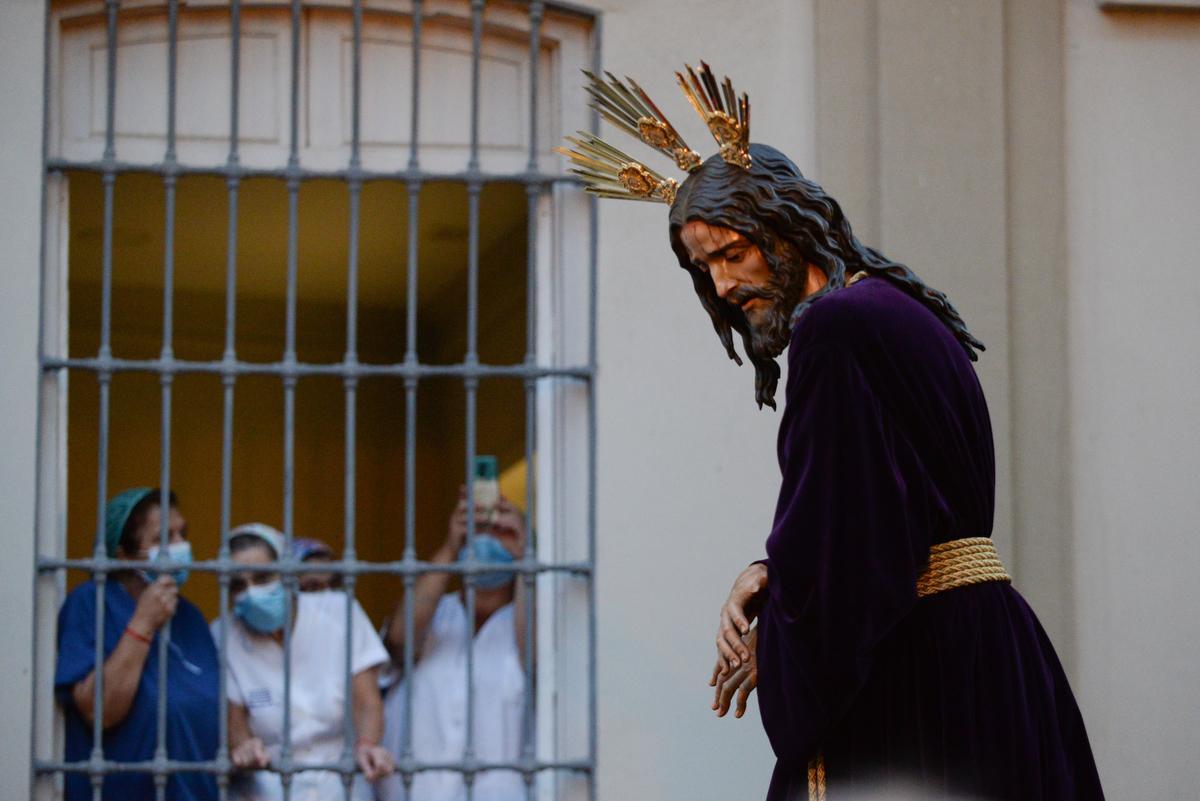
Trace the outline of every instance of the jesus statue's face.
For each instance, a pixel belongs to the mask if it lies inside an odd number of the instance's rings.
[[[799,300],[824,286],[826,278],[823,272],[814,265],[801,264],[787,265],[779,271],[788,275],[775,275],[759,247],[738,231],[692,219],[680,229],[680,238],[693,265],[711,278],[718,297],[740,310],[749,326],[756,348],[760,353],[773,357],[778,355],[789,342],[791,314]]]
[[[761,319],[770,304],[765,290],[772,273],[760,249],[741,234],[731,229],[693,220],[682,227],[680,237],[695,267],[708,274],[713,281],[718,297],[741,309],[753,327],[755,319]]]

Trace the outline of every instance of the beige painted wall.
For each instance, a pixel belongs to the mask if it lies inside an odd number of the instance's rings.
[[[0,343],[0,409],[5,417],[0,432],[0,536],[5,555],[0,570],[1,641],[7,646],[0,650],[0,707],[9,733],[0,752],[0,797],[16,799],[28,796],[30,771],[31,682],[33,622],[32,618],[35,498],[35,446],[37,427],[37,360],[39,305],[39,271],[41,174],[42,62],[43,5],[39,0],[16,0],[0,3],[0,46],[5,74],[0,90],[0,187],[0,238],[5,252],[0,269]]]
[[[947,291],[990,346],[979,367],[995,425],[998,472],[997,539],[1072,676],[1110,797],[1189,797],[1197,783],[1197,639],[1194,541],[1199,442],[1193,412],[1200,362],[1194,309],[1200,286],[1189,267],[1200,242],[1193,217],[1200,204],[1200,162],[1195,145],[1200,113],[1200,13],[1102,10],[1093,0],[976,2],[817,0],[818,177],[844,204],[861,230]]]
[[[996,453],[997,480],[994,540],[1069,666],[1072,652],[1069,583],[1062,579],[1070,555],[1069,494],[1066,482],[1064,266],[1062,262],[1061,74],[1060,21],[1054,5],[1043,0],[961,3],[860,0],[820,0],[817,4],[817,179],[840,200],[861,236],[947,292],[968,323],[989,347],[976,365],[991,411]]]
[[[1067,241],[1069,267],[1071,468],[1076,527],[1075,595],[1078,647],[1076,682],[1109,798],[1194,798],[1200,773],[1200,629],[1196,539],[1200,508],[1200,428],[1196,421],[1196,400],[1200,395],[1200,275],[1195,268],[1200,245],[1200,149],[1200,82],[1200,10],[1170,14],[1143,12],[1101,13],[1090,0],[1069,0],[1065,20],[1066,69]]]
[[[818,0],[816,7],[816,121],[818,141],[815,177],[843,206],[861,240],[913,268],[928,283],[946,292],[974,333],[988,346],[976,366],[989,403],[996,445],[997,493],[994,538],[1005,557],[1013,551],[1010,431],[1009,297],[1007,276],[1003,3],[997,0],[950,4],[929,0],[879,3],[874,0]]]

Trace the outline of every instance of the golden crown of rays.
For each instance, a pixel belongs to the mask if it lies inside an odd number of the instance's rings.
[[[582,131],[575,137],[566,137],[572,148],[559,147],[556,151],[570,158],[575,166],[569,171],[585,179],[586,191],[601,197],[674,203],[678,184],[674,179],[666,178],[597,136]],[[607,82],[584,70],[589,82],[585,88],[591,96],[591,106],[608,122],[671,158],[679,169],[689,172],[698,169],[702,162],[700,155],[690,148],[658,107],[635,81],[627,77],[624,82],[609,73]],[[680,87],[719,145],[720,156],[728,163],[746,169],[750,168],[749,139],[750,104],[745,92],[738,99],[728,76],[719,86],[709,66],[702,61],[698,72],[690,66],[685,67],[687,74],[675,73]]]

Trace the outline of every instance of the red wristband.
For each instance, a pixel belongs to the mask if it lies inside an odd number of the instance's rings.
[[[152,644],[152,639],[144,635],[132,628],[132,626],[126,626],[124,633],[145,644],[148,645]]]

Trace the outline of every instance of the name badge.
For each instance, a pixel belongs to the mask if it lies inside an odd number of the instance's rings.
[[[248,709],[255,709],[273,704],[271,692],[268,688],[258,688],[250,691],[246,696],[247,706]]]

